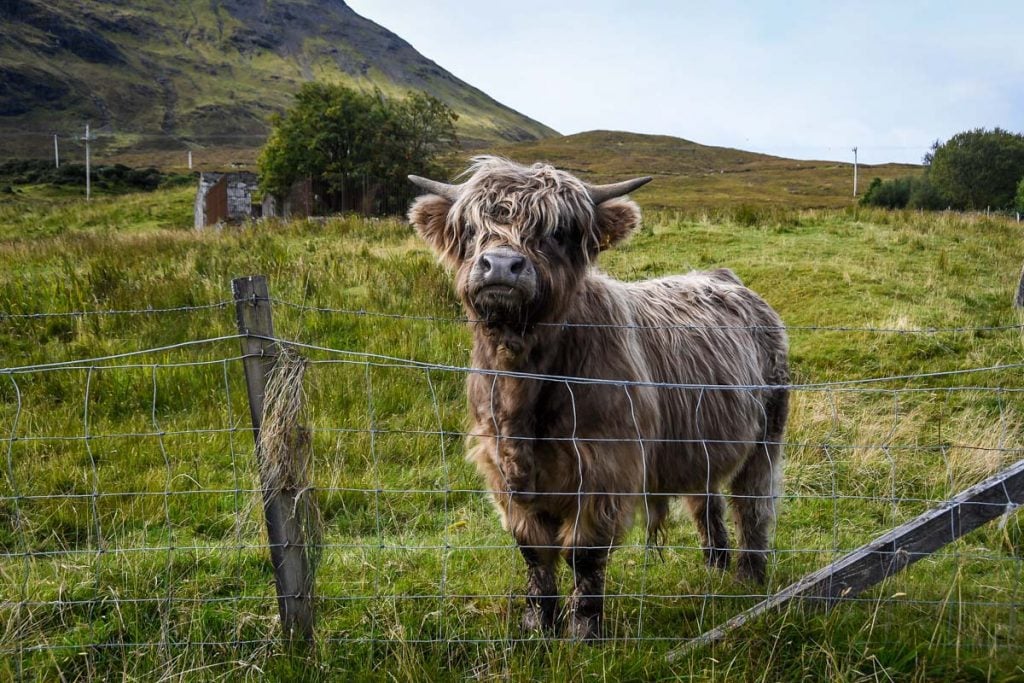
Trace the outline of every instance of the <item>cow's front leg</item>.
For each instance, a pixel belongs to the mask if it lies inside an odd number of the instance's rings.
[[[555,632],[558,609],[558,594],[555,573],[557,554],[532,547],[519,546],[527,565],[527,580],[526,607],[523,617],[523,627],[525,631],[551,634]]]
[[[544,515],[529,515],[523,517],[515,529],[516,538],[527,567],[526,608],[523,617],[523,629],[528,632],[554,633],[557,624],[558,604],[558,593],[556,577],[556,566],[558,558],[558,549],[554,546],[556,525]]]
[[[565,558],[574,571],[574,589],[569,599],[570,617],[569,629],[571,637],[586,640],[599,639],[602,635],[602,621],[604,602],[605,571],[609,554],[608,548],[588,547],[567,549]]]
[[[574,572],[574,589],[569,599],[570,617],[569,630],[571,637],[586,640],[601,639],[603,632],[602,620],[604,607],[605,571],[610,555],[620,541],[632,518],[635,501],[633,497],[613,494],[577,498],[580,507],[574,517],[565,519],[560,533],[563,541],[563,556]]]

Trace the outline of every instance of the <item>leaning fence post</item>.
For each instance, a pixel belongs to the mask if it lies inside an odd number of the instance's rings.
[[[997,517],[1010,514],[1024,503],[1024,460],[1020,460],[993,476],[963,491],[956,496],[882,535],[823,568],[812,573],[711,630],[668,653],[669,662],[680,658],[693,648],[717,641],[748,622],[770,611],[778,611],[799,599],[811,599],[830,606],[843,599],[852,599],[865,590]]]
[[[260,439],[267,383],[278,357],[278,348],[275,342],[268,285],[265,276],[255,275],[231,280],[238,330],[242,337],[243,360],[251,418],[259,468],[270,551],[275,578],[281,622],[286,639],[313,642],[312,574],[307,557],[303,525],[297,515],[297,500],[304,492],[278,486],[268,479]]]

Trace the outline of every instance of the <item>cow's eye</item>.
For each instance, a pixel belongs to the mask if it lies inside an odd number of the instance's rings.
[[[559,247],[565,247],[569,238],[569,230],[565,226],[559,225],[552,233],[551,237]]]

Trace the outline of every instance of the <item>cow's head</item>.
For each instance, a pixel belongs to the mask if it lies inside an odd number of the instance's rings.
[[[639,207],[623,196],[651,180],[647,177],[609,185],[588,185],[570,174],[539,163],[527,168],[498,157],[475,157],[463,184],[451,185],[410,175],[410,180],[430,194],[419,197],[410,208],[409,220],[444,263],[455,270],[457,291],[474,317],[494,323],[518,325],[555,319],[563,315],[581,278],[598,253],[627,237],[639,225]]]

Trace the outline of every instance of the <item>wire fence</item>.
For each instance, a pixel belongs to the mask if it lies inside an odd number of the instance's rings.
[[[0,494],[0,653],[18,676],[35,671],[94,677],[113,661],[174,669],[187,652],[203,651],[211,658],[257,657],[281,643],[277,596],[262,517],[264,487],[256,464],[243,364],[254,356],[238,350],[246,334],[230,334],[87,358],[0,368],[0,451],[4,472]],[[274,340],[307,356],[305,426],[313,456],[312,482],[321,517],[320,559],[315,582],[316,641],[321,644],[472,646],[502,645],[530,638],[520,627],[525,581],[523,562],[513,539],[500,528],[486,488],[462,456],[466,439],[464,381],[474,369],[449,358],[392,356],[351,344],[325,345],[280,336]],[[1024,400],[1020,362],[1002,362],[925,372],[792,383],[793,409],[785,441],[786,475],[767,586],[756,586],[704,568],[700,541],[685,515],[674,515],[668,538],[653,548],[637,528],[617,547],[607,572],[605,640],[685,644],[746,608],[1024,457]],[[842,597],[842,608],[823,616],[862,628],[866,643],[883,644],[900,638],[926,640],[932,647],[1009,653],[1021,650],[1022,543],[1020,516],[1008,492],[998,521],[956,541],[867,593]],[[466,319],[320,307],[273,299],[273,305],[304,315],[378,320],[385,325],[465,326]],[[792,327],[789,334],[950,335],[1020,334],[1024,325],[938,328]],[[235,301],[179,308],[0,314],[0,323],[25,324],[54,317],[210,315]],[[571,387],[599,383],[613,392],[637,382],[533,374],[530,378]],[[757,388],[658,383],[659,390],[684,392],[747,391]],[[573,445],[605,441],[571,435]]]

